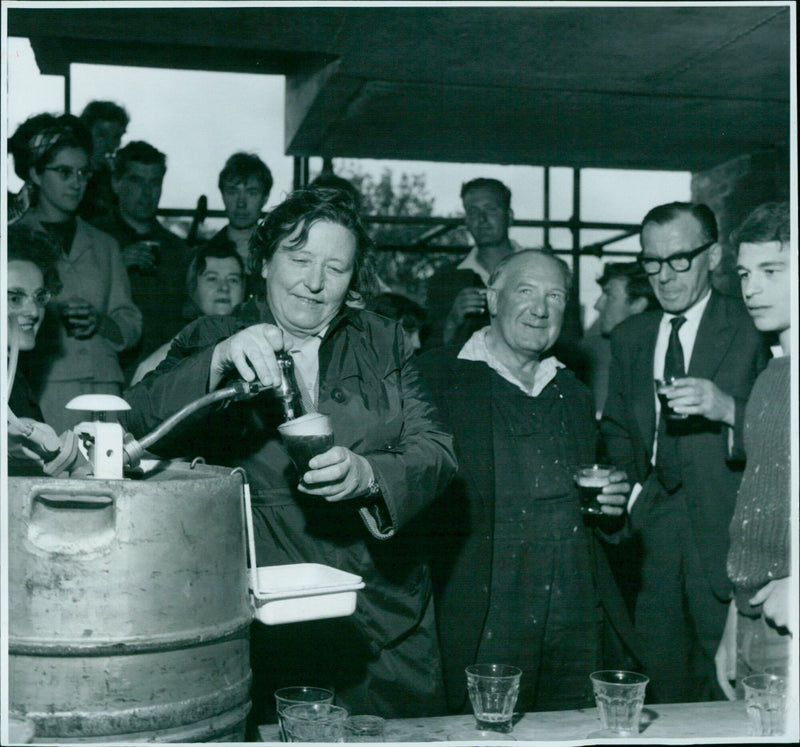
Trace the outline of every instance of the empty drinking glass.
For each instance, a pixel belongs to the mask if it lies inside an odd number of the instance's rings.
[[[355,715],[348,718],[345,722],[346,742],[384,742],[385,721],[382,717],[370,715]]]
[[[347,710],[341,707],[324,703],[304,703],[287,706],[284,710],[282,716],[283,725],[286,741],[291,742],[344,742],[345,731],[344,726],[348,714]]]
[[[282,714],[285,709],[289,706],[297,704],[317,703],[332,704],[334,699],[334,694],[331,690],[319,687],[305,686],[294,686],[279,689],[274,693],[276,705],[276,709],[281,739],[284,741],[288,741],[284,732]]]
[[[478,729],[507,733],[512,730],[512,719],[519,692],[520,680],[522,672],[518,667],[499,664],[476,664],[466,667],[467,685]]]
[[[753,736],[776,736],[784,734],[786,709],[787,687],[786,680],[774,674],[754,674],[743,678],[742,683],[744,687],[746,708],[753,732]]]
[[[603,728],[620,736],[637,736],[639,732],[639,724],[646,686],[650,679],[644,675],[622,670],[596,671],[590,675],[597,705]]]

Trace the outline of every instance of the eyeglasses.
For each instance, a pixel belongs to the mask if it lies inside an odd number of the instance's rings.
[[[52,294],[48,290],[41,289],[32,294],[20,289],[11,289],[7,291],[8,308],[14,310],[21,310],[25,305],[27,300],[32,301],[35,306],[42,308],[46,306],[52,298]]]
[[[655,275],[659,274],[663,265],[667,263],[673,271],[681,273],[689,270],[692,264],[692,260],[701,253],[714,245],[715,241],[712,240],[692,250],[673,254],[665,259],[649,256],[644,256],[640,255],[637,259],[638,263],[647,275]]]
[[[63,166],[45,167],[44,171],[52,171],[58,174],[62,181],[67,182],[75,175],[80,182],[87,182],[92,171],[88,168],[75,168],[63,165]]]

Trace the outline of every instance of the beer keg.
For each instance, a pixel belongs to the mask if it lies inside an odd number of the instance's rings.
[[[9,606],[9,698],[11,715],[35,724],[35,742],[244,741],[244,723],[250,707],[249,627],[252,617],[248,588],[241,476],[225,468],[164,462],[155,464],[140,479],[102,480],[17,477],[8,480]]]

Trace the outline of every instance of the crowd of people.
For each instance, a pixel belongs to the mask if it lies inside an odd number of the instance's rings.
[[[273,719],[271,692],[284,685],[331,685],[339,702],[356,712],[403,718],[468,710],[464,667],[477,662],[504,662],[522,667],[521,711],[590,707],[589,672],[603,668],[635,669],[650,676],[650,702],[682,702],[734,698],[745,673],[787,667],[794,624],[790,611],[790,264],[796,254],[786,202],[759,205],[731,237],[742,296],[725,296],[711,285],[725,243],[706,205],[672,201],[655,207],[641,220],[641,252],[632,263],[607,263],[600,278],[599,334],[574,342],[564,329],[573,280],[569,266],[549,249],[521,247],[508,237],[513,218],[510,189],[496,179],[474,178],[460,190],[472,251],[430,278],[426,308],[397,293],[379,293],[371,241],[361,221],[357,191],[329,174],[264,213],[273,177],[258,156],[238,152],[226,160],[218,181],[229,223],[208,241],[192,248],[156,218],[168,158],[151,144],[135,140],[119,148],[129,116],[111,102],[92,102],[80,117],[39,115],[23,123],[8,143],[24,185],[10,212],[8,270],[11,473],[43,464],[30,439],[34,430],[71,450],[70,429],[83,415],[63,407],[78,393],[123,394],[131,408],[119,420],[138,438],[184,406],[235,378],[280,386],[279,352],[291,354],[305,410],[330,416],[336,442],[298,474],[277,431],[285,412],[269,394],[196,413],[156,446],[159,455],[245,468],[252,490],[258,565],[317,562],[358,574],[366,583],[351,617],[271,627],[252,624],[253,725]],[[599,497],[602,516],[583,515],[573,475],[579,464],[601,461],[615,467]],[[669,380],[658,398],[653,382]]]

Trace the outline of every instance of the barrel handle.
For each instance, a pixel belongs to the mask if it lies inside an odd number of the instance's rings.
[[[71,555],[76,555],[95,551],[109,544],[116,535],[115,495],[112,488],[81,481],[75,484],[39,484],[32,487],[28,497],[29,515],[27,537],[31,544],[43,551]],[[37,512],[37,502],[41,503],[44,508]]]
[[[53,502],[70,502],[76,504],[87,504],[87,508],[95,508],[99,505],[109,505],[114,503],[114,494],[107,488],[88,486],[82,485],[60,485],[54,489],[52,485],[36,485],[31,489],[30,498],[30,504],[40,497]]]
[[[254,531],[252,515],[251,497],[249,483],[245,470],[241,467],[236,467],[230,474],[240,474],[243,482],[243,498],[247,541],[250,560],[250,567],[249,571],[251,588],[256,599],[260,598],[260,591],[258,583],[258,576],[256,555],[255,550]]]

